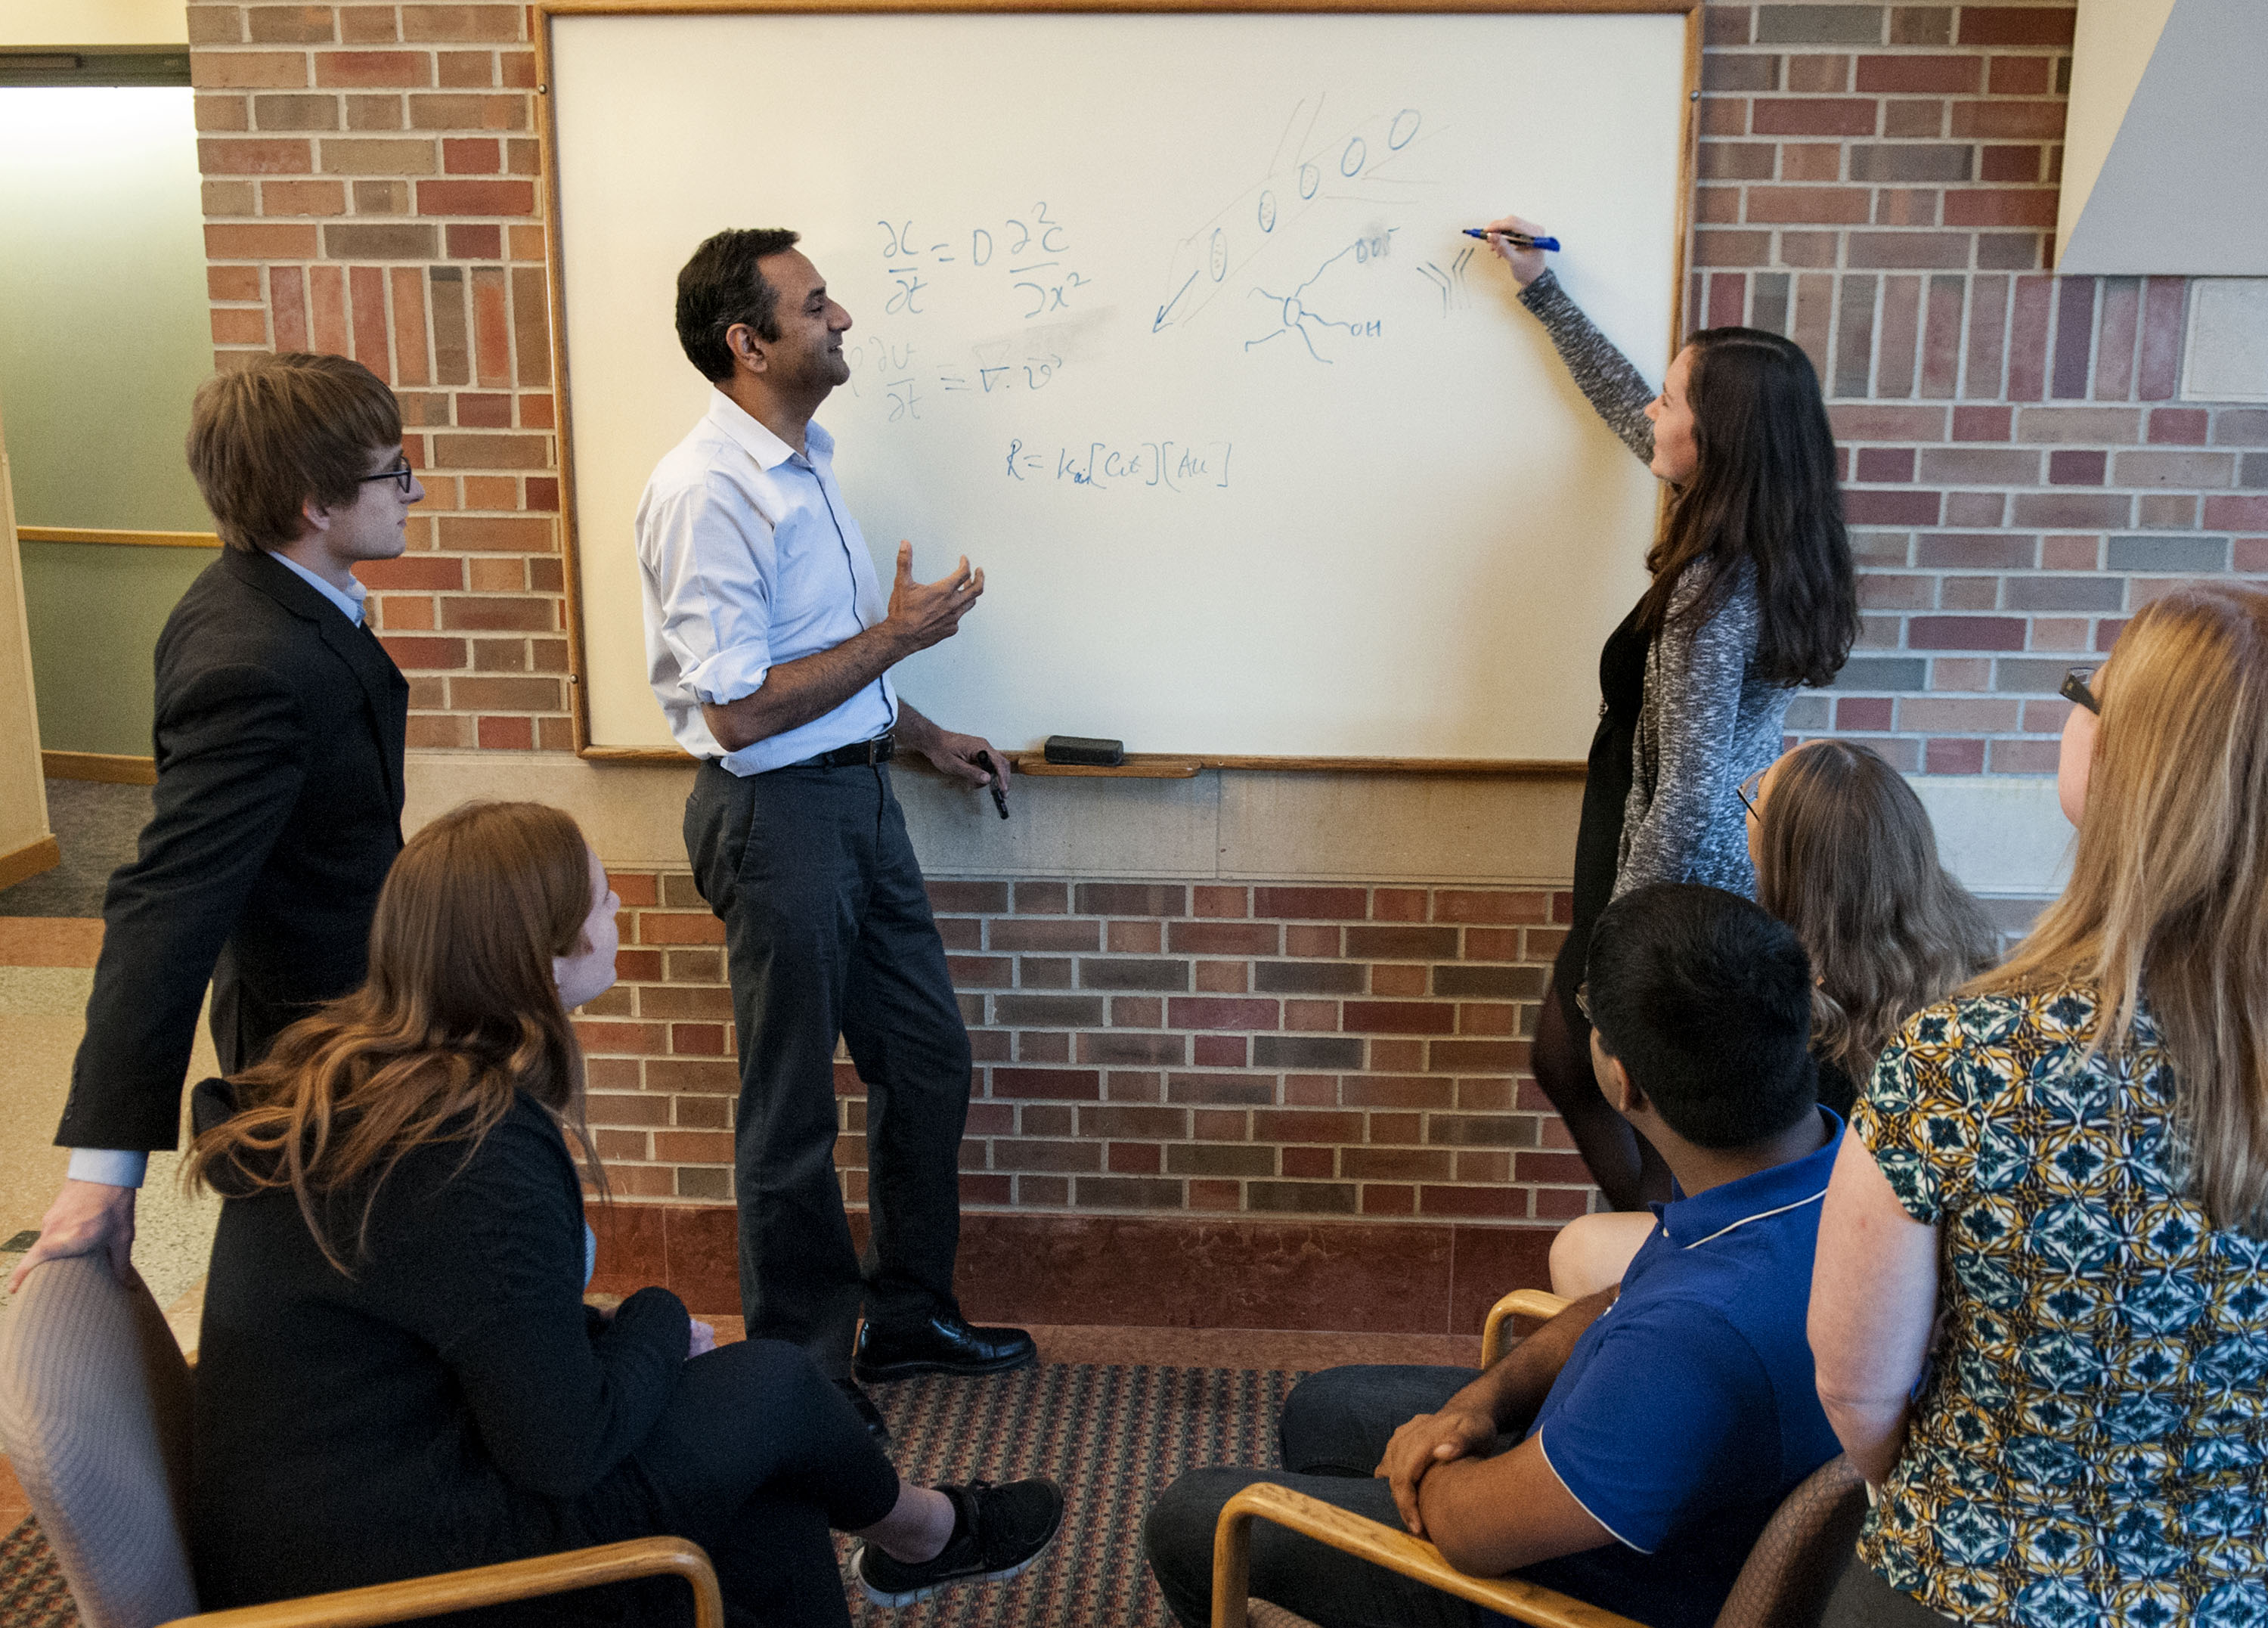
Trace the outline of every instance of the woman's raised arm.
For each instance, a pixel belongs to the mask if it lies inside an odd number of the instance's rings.
[[[1490,237],[1490,248],[1506,262],[1521,287],[1520,302],[1541,320],[1572,377],[1600,416],[1641,461],[1651,462],[1653,455],[1653,427],[1644,412],[1656,394],[1624,355],[1588,319],[1546,267],[1543,250],[1518,248],[1498,235]],[[1543,228],[1516,216],[1507,216],[1489,223],[1489,230],[1539,235]]]

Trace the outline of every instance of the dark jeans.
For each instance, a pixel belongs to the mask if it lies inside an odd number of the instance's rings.
[[[684,831],[697,887],[725,925],[740,1064],[735,1158],[740,1284],[747,1333],[803,1344],[829,1377],[847,1376],[860,1305],[877,1324],[907,1324],[956,1308],[951,1288],[959,1230],[958,1155],[970,1093],[971,1052],[921,876],[885,767],[790,768],[745,777],[704,762],[687,806]],[[833,1056],[839,1034],[868,1090],[865,1132],[872,1237],[864,1269],[853,1246],[832,1158],[838,1123]]]
[[[1287,1399],[1279,1426],[1284,1471],[1221,1468],[1192,1470],[1177,1478],[1150,1510],[1144,1525],[1145,1551],[1167,1604],[1185,1628],[1204,1628],[1210,1620],[1213,1532],[1220,1510],[1236,1492],[1258,1481],[1282,1484],[1400,1529],[1400,1519],[1386,1482],[1372,1475],[1395,1429],[1416,1414],[1434,1411],[1476,1376],[1476,1370],[1451,1367],[1380,1366],[1336,1367],[1303,1379]],[[1251,1524],[1250,1592],[1327,1628],[1470,1628],[1482,1619],[1477,1607],[1263,1520]]]
[[[846,1400],[800,1348],[777,1341],[748,1339],[691,1359],[658,1424],[627,1462],[561,1514],[561,1527],[541,1548],[565,1548],[661,1534],[690,1537],[710,1554],[733,1628],[847,1628],[850,1619],[829,1529],[859,1530],[888,1515],[900,1493],[899,1477]],[[672,1580],[640,1584],[565,1606],[521,1608],[518,1619],[532,1623],[592,1614],[643,1623],[688,1621],[689,1592]]]
[[[1889,1583],[1852,1553],[1825,1609],[1822,1628],[1951,1628],[1956,1620],[1938,1613]]]

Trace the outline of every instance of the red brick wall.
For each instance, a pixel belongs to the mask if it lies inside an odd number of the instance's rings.
[[[1526,1041],[1561,933],[1566,895],[1521,889],[1137,882],[936,880],[930,886],[978,1064],[961,1181],[970,1207],[1462,1220],[1560,1220],[1586,1208],[1589,1179],[1526,1070]],[[731,1002],[721,964],[721,930],[683,874],[615,872],[626,917],[618,987],[586,1010],[593,1127],[621,1190],[636,1197],[700,1200],[730,1197]],[[864,1097],[846,1062],[837,1066],[847,1131],[837,1151],[852,1201],[864,1198]]]
[[[2048,272],[2073,10],[2066,3],[1893,7],[1837,4],[1709,7],[1691,294],[1697,322],[1746,321],[1792,333],[1818,363],[1842,441],[1868,615],[1862,645],[1835,693],[1798,699],[1791,730],[1866,736],[1909,769],[1947,774],[2048,770],[2061,667],[2101,649],[2155,584],[2197,571],[2268,571],[2268,411],[2177,401],[2183,280],[2056,278]],[[1543,893],[1437,888],[1124,884],[941,881],[936,894],[981,1062],[966,1177],[971,1204],[1025,1209],[1329,1217],[1555,1219],[1581,1206],[1580,1174],[1524,1077],[1521,1043],[1552,945]],[[571,747],[529,19],[516,5],[189,5],[217,361],[303,344],[356,355],[397,387],[428,492],[404,559],[367,571],[385,639],[413,681],[413,745],[559,752]],[[626,875],[624,983],[590,1022],[595,1123],[627,1193],[698,1202],[728,1197],[729,1010],[711,921],[681,873]],[[845,1179],[857,1197],[863,1106],[845,1070]]]
[[[1797,338],[1820,370],[1842,447],[1849,508],[1864,568],[1865,634],[1834,695],[1799,699],[1790,730],[1866,738],[1911,772],[2051,773],[2061,671],[2106,649],[2127,615],[2170,578],[2267,568],[2268,455],[2268,411],[2176,402],[2187,284],[2182,277],[2054,277],[2046,268],[2056,217],[2073,9],[2050,4],[1946,6],[1816,4],[1709,6],[1691,300],[1702,323],[1750,322]]]

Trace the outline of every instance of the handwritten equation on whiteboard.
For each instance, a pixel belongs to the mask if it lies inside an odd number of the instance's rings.
[[[1276,357],[1324,368],[1393,342],[1414,324],[1447,320],[1468,313],[1473,245],[1447,235],[1426,150],[1433,130],[1421,107],[1403,105],[1341,118],[1321,92],[1292,107],[1272,151],[1250,152],[1244,188],[1152,251],[1159,258],[1112,269],[1083,240],[1077,211],[1044,197],[979,218],[902,210],[873,221],[865,271],[882,306],[848,336],[849,389],[891,425],[912,426],[968,412],[975,404],[1036,395],[1070,375],[1137,364],[1147,347],[1194,343],[1216,353],[1220,366]],[[1188,444],[1142,441],[1142,455],[1104,444],[1091,470],[1085,448],[1066,445],[1009,458],[1004,467],[1018,481],[1032,478],[1037,457],[1049,482],[1080,471],[1083,485],[1210,483],[1182,467]],[[1219,442],[1204,457],[1217,475],[1227,460]],[[1154,304],[1138,287],[1159,276]]]
[[[1095,440],[1079,446],[1031,442],[1012,438],[1002,463],[1008,479],[1031,484],[1063,483],[1098,491],[1141,488],[1174,492],[1228,489],[1233,444],[1223,439],[1196,443],[1160,440],[1120,443]]]

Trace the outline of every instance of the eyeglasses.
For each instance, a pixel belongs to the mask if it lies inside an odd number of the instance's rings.
[[[1769,770],[1768,767],[1755,772],[1735,786],[1735,793],[1742,803],[1748,817],[1761,820],[1761,814],[1756,799],[1762,793],[1763,782]]]
[[[2058,692],[2062,697],[2099,716],[2102,705],[2090,687],[2090,681],[2099,668],[2093,667],[2076,667],[2068,669]]]
[[[1587,979],[1579,983],[1574,994],[1574,1001],[1578,1011],[1586,1023],[1596,1027],[1591,1013],[1588,1001]]]
[[[379,473],[358,477],[358,483],[389,479],[394,481],[401,495],[406,497],[411,495],[416,478],[415,471],[405,455],[399,458],[395,465]]]

